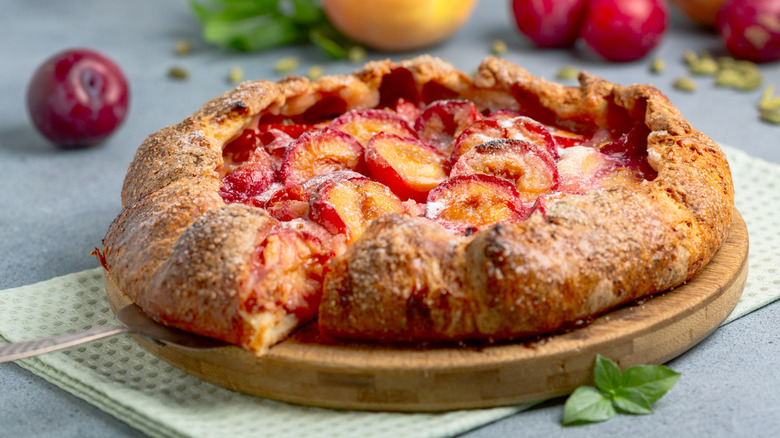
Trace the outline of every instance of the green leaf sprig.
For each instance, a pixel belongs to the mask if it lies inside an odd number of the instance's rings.
[[[203,38],[208,42],[222,48],[230,48],[242,51],[260,51],[287,45],[312,43],[333,59],[344,59],[348,57],[349,51],[355,44],[337,31],[327,19],[317,0],[190,0],[190,6],[194,14],[203,25]]]
[[[644,365],[634,366],[621,373],[615,362],[597,354],[594,371],[595,386],[581,386],[570,395],[565,404],[562,423],[564,426],[585,424],[607,420],[615,416],[617,412],[632,414],[653,414],[652,405],[675,385],[681,375],[663,365]]]

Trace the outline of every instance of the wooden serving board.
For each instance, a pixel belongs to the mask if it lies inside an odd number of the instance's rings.
[[[592,370],[596,353],[614,359],[623,369],[638,364],[661,364],[679,355],[712,333],[732,311],[741,295],[747,277],[748,233],[743,219],[736,210],[729,237],[710,263],[691,281],[684,285],[612,311],[575,330],[525,342],[483,346],[412,346],[351,342],[323,342],[313,324],[303,327],[260,359],[236,346],[207,351],[192,351],[155,343],[136,336],[137,341],[157,356],[186,372],[221,386],[242,392],[287,402],[326,407],[363,410],[432,411],[492,407],[546,399],[567,394],[580,385],[592,383]],[[107,276],[107,295],[114,311],[130,301]]]

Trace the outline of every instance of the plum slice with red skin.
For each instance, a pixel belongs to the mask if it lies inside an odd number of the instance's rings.
[[[533,202],[538,196],[558,189],[559,175],[555,160],[550,155],[547,151],[537,144],[521,140],[511,140],[496,140],[477,146],[463,154],[455,164],[450,173],[450,177],[476,173],[496,176],[513,182],[521,197],[524,202]]]
[[[457,138],[450,159],[453,164],[465,153],[478,145],[492,140],[505,139],[516,139],[528,141],[539,145],[549,152],[553,158],[557,158],[558,154],[554,139],[545,126],[530,118],[523,116],[510,118],[484,119],[476,122],[461,133]]]
[[[551,205],[555,202],[568,196],[577,196],[572,194],[557,191],[546,194],[541,194],[534,202],[531,208],[532,213],[537,211],[546,217],[546,215]]]
[[[262,133],[272,130],[276,130],[281,131],[290,136],[291,138],[296,139],[306,132],[318,129],[317,126],[309,124],[287,123],[268,123],[259,125],[256,131],[262,135]]]
[[[300,184],[316,176],[343,170],[360,170],[364,167],[363,156],[363,146],[353,137],[336,129],[327,127],[322,129],[304,133],[288,147],[280,172],[282,181],[286,185]]]
[[[466,100],[441,100],[432,103],[425,108],[414,123],[414,128],[420,139],[432,145],[445,154],[451,153],[454,139],[463,132],[466,128],[483,117],[473,102]]]
[[[560,127],[547,124],[548,125],[543,125],[550,133],[554,141],[556,146],[564,148],[581,145],[587,141],[588,137],[565,129]],[[524,116],[520,111],[508,109],[500,109],[491,113],[487,118],[494,120],[509,119],[521,116]]]
[[[637,125],[614,141],[605,144],[599,147],[600,152],[606,154],[615,159],[623,166],[627,167],[636,171],[638,175],[647,180],[653,180],[657,175],[657,171],[651,167],[648,161],[647,140],[651,130],[644,125]]]
[[[313,125],[275,123],[260,124],[256,129],[245,129],[234,139],[228,142],[223,148],[222,154],[224,161],[223,168],[226,174],[248,159],[257,148],[264,147],[274,160],[275,170],[279,168],[283,159],[288,145],[305,132],[316,129]]]
[[[273,192],[268,194],[267,200],[262,203],[256,204],[250,204],[266,209],[272,216],[281,221],[288,221],[300,218],[304,218],[308,215],[311,197],[319,188],[324,182],[336,180],[355,178],[363,178],[364,176],[356,172],[344,170],[316,176],[300,184],[296,184],[284,186],[280,185]]]
[[[222,153],[225,167],[232,165],[238,165],[249,159],[255,149],[262,146],[260,139],[255,130],[245,128],[239,136],[226,144],[223,148]]]
[[[419,106],[419,105],[415,103],[404,98],[399,98],[392,107],[396,114],[397,114],[405,121],[411,126],[413,126],[416,120],[420,115],[422,111]]]
[[[295,139],[283,131],[276,129],[270,129],[259,135],[261,145],[268,152],[272,159],[275,170],[279,171],[284,161],[288,149]]]
[[[366,164],[370,174],[375,180],[387,186],[401,199],[413,199],[423,203],[429,191],[448,177],[444,167],[447,158],[433,147],[419,140],[410,138],[403,138],[393,134],[383,132],[373,136],[366,146],[365,155]]]
[[[304,125],[275,123],[262,125],[255,129],[245,129],[239,136],[227,143],[223,149],[223,157],[228,158],[233,162],[240,163],[246,160],[257,147],[269,145],[280,138],[291,141],[299,137],[305,132],[316,129],[313,125]]]
[[[450,157],[451,164],[453,164],[467,151],[481,144],[498,139],[505,139],[508,131],[499,124],[498,120],[484,119],[473,124],[462,132],[455,140],[453,150]]]
[[[252,198],[260,195],[270,188],[276,177],[271,157],[264,149],[260,148],[253,151],[249,159],[234,170],[222,178],[222,185],[219,191],[220,195],[226,203],[246,203]]]
[[[648,175],[641,165],[633,165],[635,157],[623,157],[606,154],[594,148],[577,146],[565,150],[558,162],[560,181],[558,189],[562,192],[580,194],[597,189],[602,189],[618,185],[638,184],[646,180]]]
[[[529,210],[523,203],[519,193],[511,182],[502,178],[481,174],[470,174],[453,177],[446,180],[429,193],[426,206],[425,217],[440,224],[445,228],[458,232],[470,233],[497,223],[512,223],[521,221],[527,218]]]
[[[537,144],[545,149],[556,159],[558,155],[554,139],[545,125],[531,118],[523,116],[513,118],[499,121],[499,125],[507,130],[507,138],[525,140]]]
[[[336,118],[330,123],[329,127],[342,131],[356,138],[361,144],[365,146],[370,138],[375,134],[382,132],[387,132],[403,137],[418,138],[417,134],[401,116],[395,113],[378,109],[366,109],[364,110],[352,110]]]
[[[404,207],[401,201],[387,186],[364,177],[338,178],[325,181],[311,197],[310,210],[309,214],[310,218],[333,234],[342,234],[351,242],[358,238],[364,231],[369,221],[384,214],[404,212]]]
[[[280,308],[295,315],[299,322],[305,322],[313,319],[316,315],[321,297],[324,268],[328,261],[335,255],[333,251],[326,247],[316,235],[305,230],[296,230],[289,227],[279,227],[271,232],[257,248],[250,264],[250,286],[251,294],[242,300],[242,308],[251,313],[274,310]]]
[[[506,108],[502,108],[494,111],[489,114],[486,118],[488,119],[495,120],[513,118],[525,115],[518,110],[515,110]]]
[[[276,189],[268,198],[265,202],[256,206],[264,208],[276,219],[282,221],[288,221],[306,217],[309,209],[309,201],[303,190],[303,185],[294,185],[282,186]]]
[[[619,161],[605,154],[594,148],[583,146],[577,146],[566,149],[562,152],[561,157],[557,163],[559,174],[559,183],[558,190],[567,193],[571,193],[582,194],[594,189],[599,188],[596,177],[599,173],[610,172],[621,166]]]
[[[275,176],[273,170],[259,163],[248,163],[238,168],[226,176],[222,180],[223,184],[219,191],[220,195],[226,203],[245,202],[250,198],[261,194],[269,187],[274,180]]]
[[[274,169],[278,169],[287,147],[294,139],[282,131],[274,129],[261,133],[253,129],[245,129],[239,136],[225,145],[222,152],[223,158],[223,164],[221,171],[225,174],[229,173],[249,159],[256,150],[261,149],[265,149],[271,157]]]
[[[569,131],[555,126],[545,125],[545,126],[550,133],[557,147],[562,148],[566,148],[583,145],[588,139],[586,136]]]

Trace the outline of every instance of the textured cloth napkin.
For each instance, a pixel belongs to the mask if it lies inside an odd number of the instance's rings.
[[[288,404],[237,393],[211,384],[180,371],[148,352],[127,335],[121,335],[66,350],[16,362],[22,366],[152,436],[164,437],[257,436],[258,432],[279,438],[316,436],[361,437],[445,437],[457,434],[523,410],[530,405],[434,414],[372,413],[322,409]],[[102,269],[97,268],[26,286],[0,291],[0,342],[19,341],[116,323],[105,296]],[[780,166],[750,156],[733,148],[725,147],[735,180],[736,206],[747,223],[750,239],[749,275],[743,295],[726,323],[780,298],[780,280],[773,246],[780,233],[780,220],[776,214],[780,209]]]

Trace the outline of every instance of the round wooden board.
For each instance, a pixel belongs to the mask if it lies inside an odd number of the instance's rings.
[[[414,411],[436,411],[503,406],[546,399],[567,394],[580,385],[592,383],[592,369],[596,353],[615,360],[622,369],[639,364],[661,364],[679,355],[712,333],[732,311],[741,295],[747,278],[748,232],[742,217],[736,210],[729,237],[710,263],[691,281],[684,285],[617,309],[599,317],[586,326],[564,333],[517,343],[483,346],[411,346],[348,342],[321,341],[313,324],[300,328],[293,336],[274,347],[261,359],[236,346],[204,351],[193,351],[156,343],[137,336],[137,341],[158,357],[189,373],[216,384],[242,392],[282,401],[325,407],[365,410]],[[110,276],[106,276],[109,301],[114,311],[130,301],[116,286]]]

